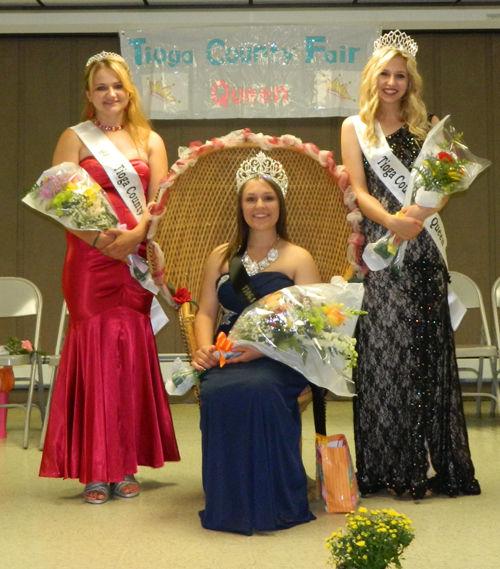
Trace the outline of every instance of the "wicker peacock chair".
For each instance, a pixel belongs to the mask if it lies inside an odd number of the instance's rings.
[[[282,163],[289,179],[289,190],[286,197],[289,236],[293,242],[309,250],[317,262],[322,280],[328,282],[333,275],[347,275],[352,268],[347,258],[348,239],[353,243],[352,230],[346,218],[348,211],[343,201],[349,202],[338,186],[339,170],[336,166],[331,152],[318,150],[313,144],[306,144],[291,135],[274,137],[253,133],[245,129],[204,143],[192,143],[189,148],[181,149],[179,159],[173,166],[157,200],[167,207],[156,228],[154,239],[163,251],[165,259],[165,282],[189,288],[195,301],[200,295],[205,259],[218,244],[228,241],[236,225],[235,173],[242,161],[261,149]],[[194,318],[190,302],[181,306],[180,314],[181,326],[189,354],[193,353],[196,345],[192,325]],[[316,431],[322,434],[325,430],[324,395],[319,388],[312,387]],[[298,399],[302,409],[311,400],[311,394],[304,394]]]

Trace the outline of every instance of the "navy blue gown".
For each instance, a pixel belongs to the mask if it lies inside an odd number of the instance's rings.
[[[247,363],[234,364],[208,370],[202,378],[200,391],[203,470],[203,483],[206,499],[205,511],[200,512],[201,524],[208,529],[233,532],[249,535],[255,532],[283,529],[315,519],[309,508],[307,497],[307,482],[300,451],[301,424],[297,397],[307,385],[307,380],[292,368],[268,358],[264,357]],[[234,289],[226,274],[218,282],[218,298],[225,311],[225,316],[219,329],[227,332],[246,305],[242,297]],[[294,284],[287,276],[278,272],[261,272],[249,278],[257,298]]]

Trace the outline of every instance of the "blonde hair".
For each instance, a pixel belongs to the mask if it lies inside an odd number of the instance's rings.
[[[147,148],[147,143],[151,130],[151,126],[142,109],[140,97],[136,87],[132,80],[128,67],[122,58],[113,54],[109,54],[105,58],[94,62],[87,66],[85,70],[84,81],[84,86],[87,93],[91,91],[95,75],[101,68],[106,68],[114,73],[122,84],[129,97],[129,104],[125,110],[124,123],[124,127],[129,133],[135,144],[143,148]],[[94,106],[87,98],[82,113],[83,120],[92,119],[95,115],[95,110]]]
[[[405,60],[408,73],[408,86],[407,91],[401,100],[401,119],[407,126],[410,132],[420,140],[424,139],[429,129],[429,124],[426,107],[422,99],[423,81],[418,71],[415,59],[399,49],[389,46],[378,49],[369,59],[362,72],[360,92],[360,117],[367,126],[366,135],[368,142],[376,144],[378,140],[375,130],[375,121],[380,103],[378,93],[378,77],[389,61],[398,56]]]

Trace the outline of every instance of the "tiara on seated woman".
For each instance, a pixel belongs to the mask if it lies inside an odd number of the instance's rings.
[[[288,178],[282,165],[280,162],[269,157],[264,152],[260,151],[256,155],[252,156],[241,163],[236,173],[236,187],[238,192],[244,184],[250,180],[256,178],[268,179],[275,183],[281,190],[283,197],[285,197],[288,189]]]
[[[418,48],[417,43],[407,34],[398,30],[394,30],[382,35],[374,41],[374,53],[378,50],[385,47],[391,47],[399,50],[415,58]]]
[[[118,60],[122,63],[128,68],[128,66],[124,58],[120,55],[116,53],[112,52],[105,51],[101,51],[101,52],[94,55],[89,58],[86,63],[86,67],[88,67],[94,63],[102,61],[109,58],[113,59]]]

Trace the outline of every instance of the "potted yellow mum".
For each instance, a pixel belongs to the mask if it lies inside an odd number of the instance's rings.
[[[331,555],[329,561],[332,566],[338,569],[385,569],[390,567],[401,568],[402,553],[414,538],[414,534],[411,520],[406,516],[391,509],[369,510],[361,506],[357,511],[346,515],[347,522],[346,527],[333,532],[326,542],[326,546]]]

